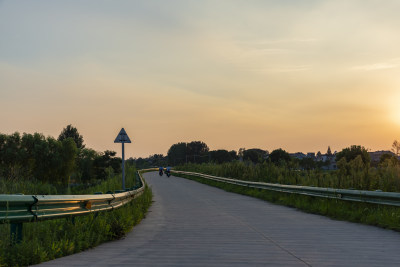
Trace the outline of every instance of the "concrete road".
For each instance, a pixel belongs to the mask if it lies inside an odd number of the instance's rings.
[[[400,233],[364,225],[332,220],[321,216],[303,213],[295,209],[276,205],[257,199],[227,192],[219,189],[181,178],[161,176],[156,173],[146,173],[144,177],[153,190],[154,202],[146,218],[123,240],[114,241],[84,252],[41,264],[43,266],[400,266]]]

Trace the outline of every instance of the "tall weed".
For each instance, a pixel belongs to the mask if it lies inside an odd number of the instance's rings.
[[[0,240],[0,266],[24,266],[35,264],[71,254],[94,247],[100,243],[121,238],[132,229],[132,227],[141,221],[151,203],[152,197],[151,189],[146,186],[144,192],[141,196],[122,207],[116,210],[109,212],[104,212],[71,218],[50,220],[41,222],[23,223],[23,241],[13,245],[10,239],[10,224],[0,224],[0,234],[2,237]],[[81,194],[102,191],[113,191],[121,188],[122,184],[121,175],[116,175],[96,186],[82,191],[76,192]],[[126,179],[126,183],[130,187],[134,185],[135,181],[135,172],[134,168],[130,168],[127,172]]]
[[[273,163],[267,162],[255,164],[250,162],[243,162],[237,161],[229,163],[217,164],[210,163],[196,164],[190,163],[175,167],[175,170],[179,170],[197,172],[212,175],[237,179],[261,182],[324,187],[332,188],[368,190],[378,190],[394,192],[400,192],[400,165],[396,162],[386,161],[375,168],[369,166],[363,163],[360,157],[348,162],[344,161],[338,162],[339,170],[327,171],[317,169],[313,170],[301,170],[293,168],[290,166],[277,166]]]

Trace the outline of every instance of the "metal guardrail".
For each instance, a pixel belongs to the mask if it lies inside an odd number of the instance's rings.
[[[115,193],[108,192],[104,194],[100,193],[91,195],[16,195],[0,194],[0,224],[11,223],[11,235],[16,235],[17,242],[22,239],[22,223],[78,216],[112,210],[121,207],[142,194],[144,190],[144,182],[140,172],[138,170],[137,175],[140,186],[133,187],[124,191],[118,189]]]
[[[37,221],[82,215],[115,209],[121,207],[135,198],[141,195],[144,189],[144,183],[140,173],[138,172],[140,183],[140,187],[127,189],[125,192],[117,191],[113,193],[86,195],[16,195],[0,194],[0,223],[17,223]]]
[[[254,188],[264,189],[273,191],[311,196],[328,198],[341,200],[362,202],[385,205],[400,206],[400,193],[392,192],[368,191],[362,190],[340,189],[305,186],[288,185],[268,183],[247,181],[220,177],[198,173],[171,170],[172,173],[181,174],[204,178],[210,180],[232,184]]]

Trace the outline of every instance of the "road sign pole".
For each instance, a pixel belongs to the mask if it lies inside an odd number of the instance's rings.
[[[122,143],[122,189],[125,190],[125,170],[124,155],[124,143]]]
[[[114,143],[122,143],[122,189],[125,190],[125,165],[124,144],[127,143],[131,143],[131,141],[126,132],[124,129],[125,128],[122,128],[115,140]]]

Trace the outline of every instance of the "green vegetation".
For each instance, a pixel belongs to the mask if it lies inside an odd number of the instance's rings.
[[[57,140],[38,133],[21,135],[17,132],[10,135],[0,134],[0,194],[22,193],[27,195],[44,194],[91,194],[98,192],[116,191],[122,188],[122,179],[120,174],[121,168],[121,159],[115,156],[117,152],[111,151],[97,152],[83,145],[83,138],[75,127],[68,125],[61,133]],[[143,194],[128,204],[114,211],[97,213],[91,215],[23,224],[23,240],[17,244],[10,238],[10,224],[0,224],[0,266],[24,266],[75,253],[95,246],[103,242],[120,238],[142,219],[151,203],[152,195],[151,190],[146,186]],[[126,187],[133,187],[136,181],[134,165],[126,164]]]
[[[262,163],[254,164],[250,162],[243,162],[237,161],[220,164],[207,163],[197,164],[192,163],[176,166],[174,170],[181,170],[190,171],[219,176],[251,181],[286,184],[338,188],[346,189],[350,188],[364,190],[378,190],[396,192],[400,192],[400,165],[397,159],[393,157],[389,157],[381,162],[378,167],[371,167],[369,162],[365,163],[360,155],[357,156],[347,161],[345,157],[341,158],[337,164],[339,169],[334,171],[326,171],[319,169],[300,169],[296,162],[292,161],[288,162],[280,160],[275,164],[270,161],[265,161]]]
[[[23,239],[21,243],[11,245],[10,234],[10,224],[5,224],[0,225],[0,234],[2,237],[0,240],[0,266],[25,266],[53,259],[75,253],[95,246],[103,242],[118,239],[124,236],[135,225],[144,217],[147,210],[151,203],[152,195],[151,190],[146,186],[144,193],[139,197],[128,204],[116,210],[109,212],[105,212],[72,218],[51,220],[47,221],[30,223],[24,223],[23,230]],[[109,190],[116,190],[122,187],[120,175],[116,175],[95,186],[85,189],[75,189],[77,193],[91,193],[100,191],[105,192]],[[128,166],[126,176],[126,184],[130,187],[134,185],[135,181],[135,169]]]
[[[54,195],[58,194],[57,187],[49,183],[42,182],[32,179],[33,180],[15,179],[0,179],[0,194],[21,193],[27,195],[36,195],[40,194],[45,195]]]
[[[77,148],[80,149],[84,148],[86,146],[82,143],[84,143],[83,136],[79,134],[78,130],[70,124],[65,127],[60,134],[57,140],[60,141],[62,141],[69,138],[73,138],[72,139],[76,145]]]
[[[208,146],[203,142],[199,141],[193,141],[189,143],[182,142],[175,144],[171,146],[168,152],[168,164],[176,166],[174,165],[182,164],[186,162],[195,162],[199,163],[208,161],[209,156],[208,154],[209,150]]]
[[[311,213],[327,216],[331,218],[372,225],[397,231],[400,231],[400,208],[396,207],[356,202],[350,202],[333,199],[329,199],[292,194],[271,191],[251,188],[219,182],[193,176],[177,174],[173,175],[179,176],[223,189],[226,191],[237,193],[254,197],[278,204],[293,207]]]
[[[122,188],[122,174],[117,174],[119,175],[110,176],[110,178],[101,182],[100,184],[94,185],[87,188],[83,187],[81,187],[71,188],[72,194],[92,194],[97,192],[101,192],[104,193],[108,191],[112,191],[121,190]],[[130,188],[137,185],[136,183],[136,179],[134,179],[136,175],[136,170],[133,166],[129,165],[125,167],[125,173],[126,179],[125,183],[126,188]]]
[[[112,151],[97,152],[89,148],[85,148],[83,142],[83,138],[75,127],[69,125],[63,129],[57,140],[52,137],[46,137],[42,134],[38,133],[31,134],[25,133],[21,135],[17,132],[10,135],[0,134],[0,186],[0,193],[49,194],[62,194],[69,193],[69,186],[97,184],[106,179],[121,171],[121,159],[116,156],[116,152]]]
[[[0,177],[7,180],[20,179],[28,180],[35,179],[44,182],[51,182],[55,184],[67,184],[70,176],[74,168],[76,156],[78,151],[74,142],[69,138],[62,141],[58,141],[51,137],[46,138],[41,134],[36,133],[32,135],[24,133],[22,138],[18,132],[11,135],[0,134]],[[57,177],[57,181],[54,181],[55,177]]]

